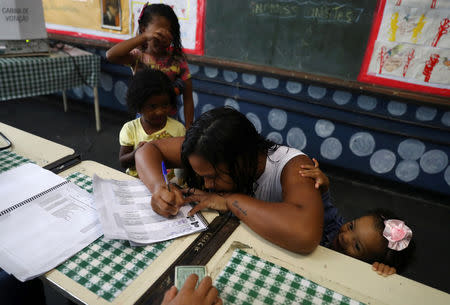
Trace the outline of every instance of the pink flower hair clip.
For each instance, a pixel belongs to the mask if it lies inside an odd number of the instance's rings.
[[[388,248],[398,251],[400,251],[408,247],[409,244],[412,237],[412,231],[403,221],[395,219],[384,220],[385,228],[383,232],[383,236],[388,240]]]

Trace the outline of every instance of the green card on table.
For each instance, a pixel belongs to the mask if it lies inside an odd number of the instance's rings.
[[[198,275],[198,279],[197,284],[197,286],[206,275],[206,268],[203,266],[176,266],[175,269],[175,286],[176,286],[178,290],[182,288],[187,278],[193,273]]]

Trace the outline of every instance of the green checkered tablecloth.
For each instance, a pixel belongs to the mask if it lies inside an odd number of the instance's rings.
[[[35,163],[30,160],[14,153],[14,152],[7,150],[3,150],[5,151],[0,151],[0,173],[8,170],[18,166],[25,163]]]
[[[6,100],[54,93],[83,85],[83,79],[91,86],[97,86],[100,69],[100,57],[89,53],[81,55],[70,56],[63,52],[59,52],[48,57],[22,57],[0,58],[0,100]]]
[[[97,240],[62,264],[56,268],[70,278],[109,302],[113,301],[141,272],[155,260],[170,243],[170,241],[134,248],[130,247],[128,241],[114,240],[107,240],[102,237]],[[83,174],[76,172],[66,178],[89,192],[92,192],[92,178]]]
[[[219,275],[214,284],[219,291],[221,297],[225,304],[305,304],[321,304],[350,305],[362,305],[363,303],[356,301],[310,281],[303,277],[288,270],[238,249],[234,251],[231,259],[223,270]]]

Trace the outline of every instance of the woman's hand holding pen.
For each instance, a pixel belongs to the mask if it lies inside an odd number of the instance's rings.
[[[179,210],[179,208],[185,204],[182,191],[175,187],[170,187],[170,192],[166,184],[161,184],[152,195],[151,204],[154,211],[158,214],[162,216],[167,217],[173,216],[177,214]]]
[[[151,205],[153,209],[156,213],[165,217],[175,216],[178,212],[180,207],[185,204],[183,199],[183,195],[181,191],[176,187],[171,187],[168,179],[167,170],[163,160],[161,163],[162,174],[165,184],[161,184],[157,187],[155,192],[153,192],[151,201]]]
[[[181,190],[186,196],[184,199],[184,203],[197,202],[199,203],[189,212],[189,216],[191,216],[197,212],[204,209],[208,208],[216,210],[220,212],[224,212],[228,211],[226,195],[218,193],[210,192],[205,192],[198,189],[191,188]]]

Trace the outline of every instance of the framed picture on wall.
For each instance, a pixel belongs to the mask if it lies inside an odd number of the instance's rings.
[[[100,0],[101,4],[102,18],[102,28],[106,28],[120,31],[122,27],[121,22],[121,16],[122,12],[120,0]]]

